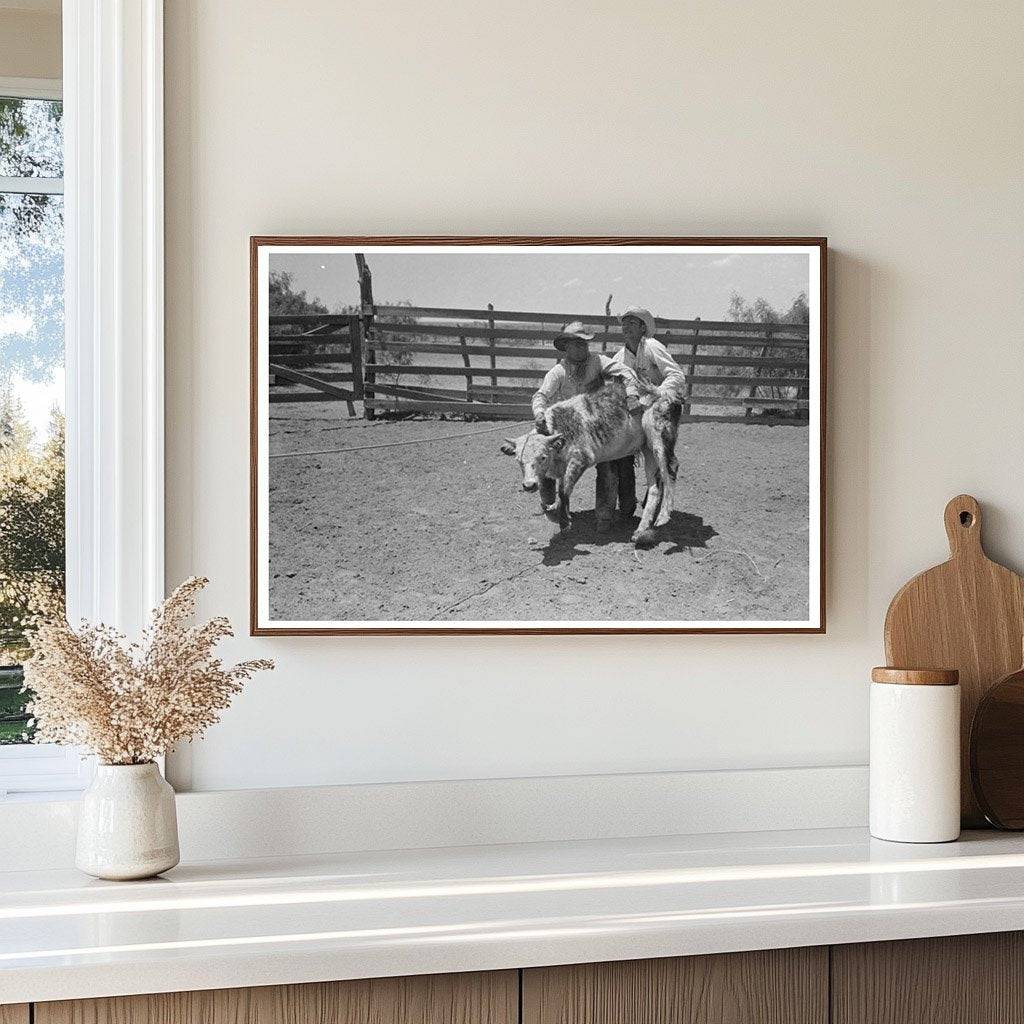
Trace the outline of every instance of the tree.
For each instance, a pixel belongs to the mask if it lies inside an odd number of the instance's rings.
[[[293,286],[293,274],[285,271],[271,271],[269,277],[269,311],[271,315],[291,315],[320,313],[325,315],[329,312],[326,306],[317,298],[310,300],[305,290],[297,292]]]
[[[64,615],[65,564],[65,538],[64,417],[54,410],[48,435],[41,448],[35,447],[33,434],[18,399],[7,393],[0,400],[0,743],[19,743],[32,739],[33,728],[26,724],[25,705],[32,695],[21,691],[21,670],[1,667],[21,664],[31,653],[25,629],[39,614]]]
[[[781,313],[773,307],[761,296],[752,303],[748,303],[739,293],[733,292],[730,301],[728,316],[732,321],[752,323],[809,324],[809,310],[806,293],[802,292],[797,295],[786,312]]]
[[[33,440],[34,432],[25,412],[23,404],[19,397],[8,390],[0,398],[0,453],[28,450]]]
[[[60,177],[63,170],[62,123],[62,105],[59,101],[2,97],[0,101],[0,174],[13,177]]]
[[[788,311],[783,315],[782,322],[788,324],[809,324],[809,308],[806,292],[801,292],[793,301]]]
[[[18,401],[7,394],[0,402],[0,659],[7,662],[23,660],[29,653],[24,627],[39,613],[63,613],[65,578],[65,539],[64,418],[58,411],[53,413],[49,433],[41,449],[34,448],[32,433]]]
[[[735,291],[731,297],[728,314],[729,318],[737,322],[776,324],[809,324],[809,309],[806,292],[801,292],[795,297],[786,311],[782,314],[761,297],[751,304]],[[806,387],[790,388],[773,384],[764,384],[756,387],[769,388],[775,397],[787,397],[808,398]],[[801,371],[792,369],[779,369],[772,375],[777,378],[798,377]],[[765,409],[764,414],[783,415],[778,409]],[[731,394],[738,394],[742,389],[737,386],[729,386]],[[770,354],[770,344],[762,348],[762,355]],[[725,367],[725,375],[735,375],[735,371]],[[743,351],[739,349],[729,349],[730,353]],[[797,410],[793,415],[800,416],[804,415]]]

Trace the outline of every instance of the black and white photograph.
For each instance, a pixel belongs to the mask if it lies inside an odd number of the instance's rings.
[[[319,633],[823,631],[824,239],[384,239],[252,238],[252,631],[256,634]]]

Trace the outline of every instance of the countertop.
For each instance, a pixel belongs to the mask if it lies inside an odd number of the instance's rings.
[[[987,832],[966,833],[956,844],[902,845],[871,840],[862,829],[816,830],[484,846],[183,864],[155,881],[109,884],[68,870],[0,873],[0,1003],[167,991],[507,968],[1022,929],[1024,925],[1024,836]]]

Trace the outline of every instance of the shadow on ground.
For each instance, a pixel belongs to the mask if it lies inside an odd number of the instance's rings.
[[[573,513],[571,529],[565,534],[556,533],[543,551],[543,564],[549,566],[562,564],[580,555],[589,555],[590,551],[578,546],[601,547],[611,544],[632,544],[631,537],[639,522],[638,516],[624,521],[616,521],[607,532],[598,531],[595,510]],[[706,548],[708,539],[718,535],[714,528],[705,524],[702,517],[674,510],[667,525],[653,531],[655,542],[647,544],[647,548],[659,548],[666,544],[663,554],[677,554],[696,548]]]
[[[680,427],[678,513],[657,533],[653,550],[637,550],[629,539],[638,521],[616,525],[607,535],[596,533],[593,478],[581,486],[575,524],[565,538],[548,542],[558,527],[539,514],[539,496],[522,492],[519,468],[499,451],[499,434],[512,431],[426,420],[400,422],[347,420],[343,402],[275,405],[271,426],[271,450],[296,452],[343,449],[336,454],[274,459],[269,466],[267,593],[272,620],[308,620],[325,623],[420,621],[602,621],[802,620],[808,616],[809,550],[808,429],[737,424],[684,424]],[[378,514],[384,500],[389,514]]]

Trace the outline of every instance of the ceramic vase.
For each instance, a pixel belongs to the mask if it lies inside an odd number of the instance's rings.
[[[98,765],[92,783],[81,798],[76,855],[76,865],[82,871],[98,878],[114,880],[127,880],[151,877],[175,866],[180,861],[174,791],[162,776],[156,764],[151,762],[137,765]]]

